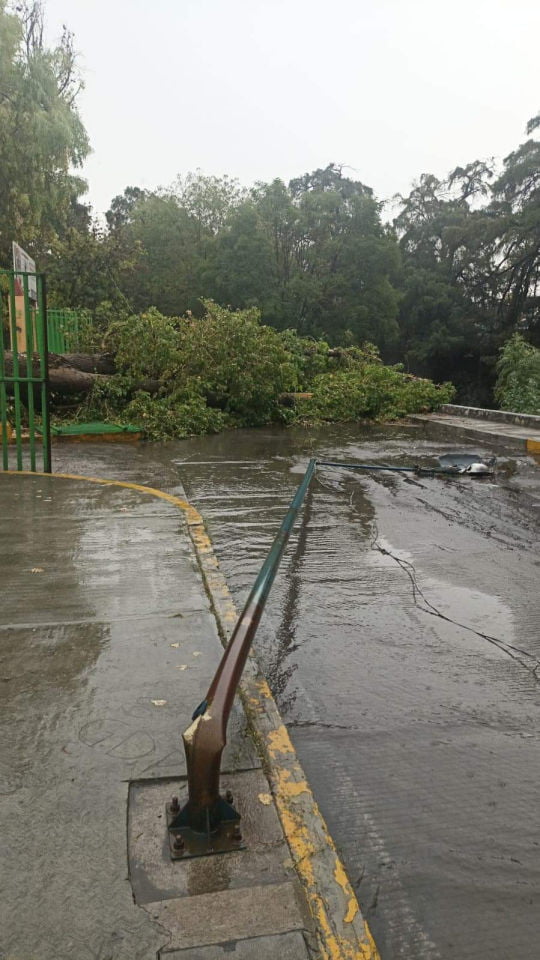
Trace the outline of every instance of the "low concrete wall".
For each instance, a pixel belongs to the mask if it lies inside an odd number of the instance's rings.
[[[532,427],[540,431],[540,416],[518,413],[450,404],[444,404],[441,408],[441,412],[446,414],[474,419],[483,419],[494,422],[507,423],[516,425]]]

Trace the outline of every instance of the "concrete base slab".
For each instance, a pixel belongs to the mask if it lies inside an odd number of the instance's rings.
[[[268,783],[261,770],[242,772],[221,777],[221,791],[232,790],[234,804],[241,816],[242,835],[247,849],[179,861],[170,859],[164,811],[166,803],[174,793],[179,795],[181,806],[186,798],[186,783],[175,780],[164,780],[131,784],[128,819],[128,847],[130,876],[136,902],[144,904],[153,901],[194,896],[221,891],[275,883],[293,879],[295,875],[287,844],[283,836],[275,808],[268,793]]]
[[[302,930],[305,926],[298,886],[293,882],[288,882],[231,890],[227,890],[160,902],[147,904],[145,910],[168,931],[170,938],[168,945],[161,950],[162,956],[168,956],[168,952],[183,947],[195,947],[260,937]]]
[[[173,951],[166,954],[168,960],[255,960],[307,960],[308,954],[303,936],[299,931],[284,934],[265,937],[250,938],[246,940],[238,940],[206,947],[197,947],[179,951]]]

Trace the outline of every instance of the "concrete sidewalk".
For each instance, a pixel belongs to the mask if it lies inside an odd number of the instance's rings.
[[[0,908],[0,957],[5,960],[144,960],[160,956],[207,960],[228,956],[304,960],[315,941],[306,902],[241,706],[235,705],[223,767],[223,787],[241,785],[239,799],[248,851],[172,864],[166,851],[163,804],[178,788],[185,766],[180,735],[205,692],[222,653],[216,625],[182,513],[173,504],[132,489],[50,477],[0,474],[1,584],[0,632],[2,743],[0,757],[0,826],[3,869]]]
[[[427,414],[414,414],[407,417],[411,422],[423,424],[427,430],[434,427],[438,436],[446,434],[490,445],[503,450],[512,450],[519,454],[527,452],[536,455],[540,455],[540,429],[537,422],[540,418],[523,416],[521,423],[517,415],[508,415],[507,420],[503,419],[498,411],[480,410],[450,405],[445,405],[440,412]],[[510,416],[516,416],[516,421],[512,421]]]

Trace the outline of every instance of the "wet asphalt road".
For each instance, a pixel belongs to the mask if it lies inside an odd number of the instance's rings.
[[[539,470],[530,458],[502,458],[496,480],[420,478],[394,474],[353,475],[337,470],[321,471],[274,586],[257,642],[258,652],[319,803],[340,849],[384,960],[536,960],[540,954],[540,849],[538,831],[538,729],[540,633]],[[434,453],[476,448],[469,442],[428,442],[419,428],[366,429],[349,426],[313,431],[244,431],[154,448],[154,455],[176,469],[190,499],[205,517],[226,578],[239,606],[244,600],[310,456],[403,464],[432,464]]]

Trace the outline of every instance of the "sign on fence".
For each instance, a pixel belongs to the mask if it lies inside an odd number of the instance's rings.
[[[15,281],[16,287],[16,296],[23,296],[23,279],[20,273],[28,273],[33,275],[28,277],[28,295],[30,300],[37,304],[37,292],[36,263],[14,240],[12,244],[13,254],[13,268],[16,275]]]
[[[7,470],[11,469],[36,471],[42,465],[43,472],[51,472],[50,424],[49,411],[49,387],[46,312],[46,289],[44,275],[31,275],[25,270],[22,274],[0,269],[0,469]],[[37,298],[33,300],[30,295],[30,278]],[[17,294],[17,285],[20,281],[22,294]]]

